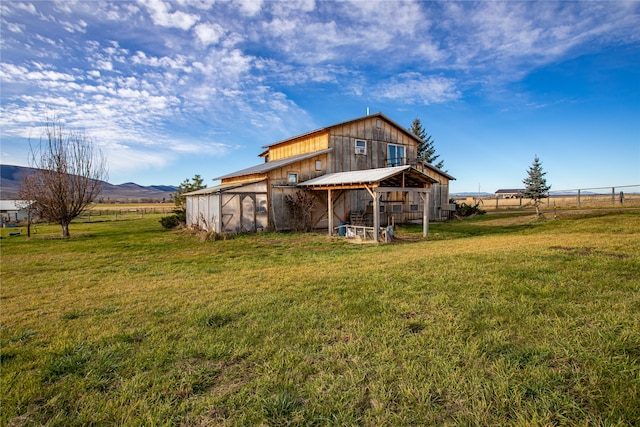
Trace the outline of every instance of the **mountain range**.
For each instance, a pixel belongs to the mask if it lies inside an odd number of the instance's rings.
[[[177,190],[177,186],[161,185],[143,186],[130,182],[122,184],[116,185],[106,182],[102,182],[102,191],[97,201],[100,203],[134,203],[169,202],[171,194]],[[18,191],[20,184],[24,178],[35,171],[33,168],[10,165],[0,165],[0,200],[7,200],[18,199]]]

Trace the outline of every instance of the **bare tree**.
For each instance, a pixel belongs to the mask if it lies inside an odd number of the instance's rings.
[[[20,197],[33,202],[34,209],[40,217],[61,225],[63,237],[69,238],[69,225],[73,219],[79,216],[98,196],[102,189],[102,182],[107,179],[106,160],[100,151],[94,147],[93,140],[81,132],[67,130],[55,119],[48,119],[45,128],[37,146],[30,143],[30,166],[37,170],[25,179],[20,186]]]

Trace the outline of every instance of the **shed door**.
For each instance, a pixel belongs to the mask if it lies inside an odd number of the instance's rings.
[[[241,220],[242,232],[256,232],[256,213],[254,195],[249,194],[240,196],[242,199]]]

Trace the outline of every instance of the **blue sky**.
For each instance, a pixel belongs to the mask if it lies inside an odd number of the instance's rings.
[[[0,70],[1,88],[0,132],[2,164],[27,165],[29,141],[38,141],[46,116],[55,115],[66,128],[82,130],[96,142],[108,159],[110,183],[177,184],[199,173],[212,186],[212,178],[259,163],[262,146],[308,131],[365,115],[367,110],[381,112],[407,128],[417,116],[433,138],[446,170],[458,179],[451,184],[451,192],[484,191],[520,187],[536,154],[541,160],[553,190],[640,184],[640,2],[605,1],[409,2],[381,1],[343,1],[339,2],[202,0],[158,1],[2,1]]]

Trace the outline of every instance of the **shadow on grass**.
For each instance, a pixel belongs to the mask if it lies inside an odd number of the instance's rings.
[[[461,219],[454,219],[446,222],[438,223],[433,223],[429,225],[429,240],[444,240],[482,236],[512,234],[518,234],[531,232],[548,223],[549,219],[544,217],[539,218],[534,215],[526,214],[506,214],[501,216],[491,215],[484,215]],[[396,234],[400,240],[407,239],[421,235],[422,231],[422,224],[412,225],[399,225]]]

